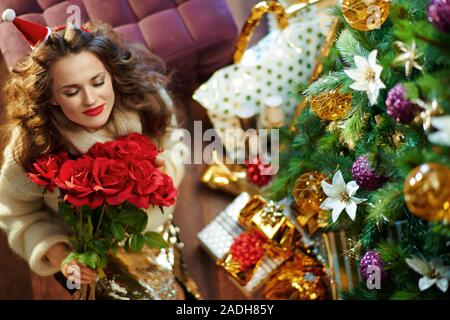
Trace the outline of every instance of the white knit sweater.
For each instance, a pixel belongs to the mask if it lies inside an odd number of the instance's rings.
[[[15,129],[10,142],[4,150],[4,162],[0,172],[0,228],[6,232],[10,246],[14,251],[27,260],[32,270],[36,273],[44,276],[53,274],[60,271],[49,263],[44,257],[49,248],[59,242],[68,243],[68,230],[64,223],[57,214],[58,191],[43,193],[43,188],[37,186],[28,178],[23,168],[14,160],[12,151],[17,139],[19,129]],[[142,126],[139,115],[135,112],[127,111],[115,108],[108,123],[108,130],[104,129],[91,133],[78,126],[66,124],[58,130],[72,143],[74,148],[80,153],[85,153],[96,141],[103,142],[112,140],[116,137],[134,132],[142,133]],[[165,162],[163,170],[173,179],[175,185],[179,186],[184,174],[184,166],[174,159],[171,151],[175,148],[182,148],[179,141],[171,141],[170,136],[172,128],[162,140],[162,146],[164,150],[158,157]],[[157,208],[150,207],[147,211],[149,218],[149,223],[146,230],[158,231],[166,221],[172,218],[174,206],[164,209],[164,214]]]

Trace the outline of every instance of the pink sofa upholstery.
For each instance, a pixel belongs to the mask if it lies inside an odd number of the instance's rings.
[[[174,80],[182,87],[188,88],[198,80],[204,80],[214,71],[230,62],[237,34],[237,28],[225,0],[72,0],[68,1],[56,0],[0,0],[0,13],[7,8],[13,8],[19,17],[45,25],[54,26],[65,24],[68,16],[66,12],[68,6],[72,4],[78,5],[81,10],[82,21],[97,19],[110,23],[116,31],[130,41],[143,43],[153,52],[161,57],[166,63],[169,70],[175,71]],[[9,68],[30,50],[26,42],[11,23],[0,22],[0,49]]]

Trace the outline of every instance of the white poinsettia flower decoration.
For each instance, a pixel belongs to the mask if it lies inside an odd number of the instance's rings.
[[[333,177],[332,184],[327,183],[325,180],[321,181],[321,185],[324,192],[328,197],[323,202],[320,207],[322,210],[332,210],[332,221],[336,223],[342,211],[345,209],[350,218],[354,221],[356,216],[357,205],[367,200],[365,199],[358,198],[354,196],[359,187],[355,181],[345,182],[339,169]]]
[[[380,90],[386,88],[385,84],[381,80],[380,76],[383,69],[382,66],[377,64],[377,50],[373,50],[369,55],[368,58],[359,55],[355,55],[354,58],[356,69],[344,70],[348,77],[355,81],[350,87],[352,89],[356,91],[365,91],[369,99],[371,105],[376,104],[379,94]]]
[[[426,259],[416,256],[411,257],[413,258],[405,258],[406,262],[413,270],[422,275],[422,276],[419,280],[418,286],[421,291],[426,290],[435,284],[444,294],[447,291],[450,278],[450,266],[444,266],[441,258],[433,258],[429,263]]]
[[[430,142],[441,145],[450,146],[450,115],[446,116],[436,117],[431,117],[431,125],[438,130],[438,131],[428,134],[428,138]]]

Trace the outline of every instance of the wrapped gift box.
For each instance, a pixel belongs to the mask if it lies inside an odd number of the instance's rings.
[[[245,230],[238,224],[238,219],[239,213],[251,197],[248,193],[243,193],[236,197],[223,211],[218,214],[216,218],[212,221],[199,232],[197,236],[202,246],[211,256],[214,260],[223,259],[228,252],[233,241],[236,237]]]
[[[238,221],[240,212],[246,205],[250,199],[250,195],[244,192],[234,199],[232,203],[221,212],[207,225],[197,235],[201,245],[220,266],[229,253],[230,248],[235,238],[245,231],[244,227],[240,225]],[[272,272],[285,261],[285,257],[281,256],[275,258],[265,255],[252,272],[252,277],[247,281],[245,285],[240,285],[239,282],[230,275],[230,278],[245,295],[249,297],[255,294]]]

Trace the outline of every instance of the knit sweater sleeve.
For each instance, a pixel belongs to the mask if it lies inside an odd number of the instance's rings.
[[[0,172],[0,228],[6,232],[9,244],[13,250],[28,262],[32,271],[39,275],[46,276],[53,274],[60,271],[48,262],[45,255],[52,246],[58,243],[69,243],[67,231],[62,226],[57,224],[55,220],[50,213],[45,210],[43,198],[42,189],[35,185],[32,181],[27,178],[26,173],[23,169],[13,158],[12,147],[15,140],[13,136],[13,141],[7,146],[4,152],[4,162]]]
[[[159,91],[161,96],[170,109],[172,110],[172,114],[170,126],[161,140],[161,144],[163,149],[163,152],[159,154],[158,158],[164,161],[164,166],[163,171],[171,177],[176,187],[180,185],[185,172],[184,164],[184,160],[188,155],[190,151],[183,142],[183,129],[177,128],[178,125],[172,100],[165,89],[160,89]]]

